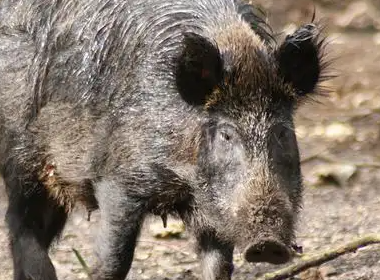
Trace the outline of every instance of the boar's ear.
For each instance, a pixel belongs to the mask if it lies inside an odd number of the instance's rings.
[[[313,24],[310,24],[303,26],[290,35],[288,35],[277,51],[277,58],[279,67],[280,75],[284,78],[285,82],[292,84],[298,95],[303,96],[314,91],[319,80],[321,80],[321,72],[323,67],[322,56],[322,51],[324,43],[324,40],[319,40],[319,30],[317,26]]]
[[[218,48],[207,39],[195,33],[186,33],[183,40],[183,49],[176,62],[176,82],[179,92],[184,100],[190,104],[195,105],[203,105],[206,101],[207,97],[213,90],[217,84],[221,81],[223,70],[222,60]]]

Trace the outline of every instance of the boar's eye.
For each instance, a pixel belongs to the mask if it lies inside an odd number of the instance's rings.
[[[232,127],[228,125],[222,125],[218,130],[218,135],[222,141],[227,142],[231,142],[234,140],[234,136],[236,133],[235,129]]]
[[[235,185],[232,183],[226,183],[229,181],[237,178],[241,172],[244,172],[247,160],[245,149],[240,132],[233,124],[220,123],[211,131],[212,139],[208,147],[207,160],[208,161],[209,175],[220,184]]]
[[[233,124],[222,122],[212,123],[205,131],[208,142],[205,142],[205,151],[203,160],[207,162],[205,172],[208,173],[208,176],[216,178],[217,177],[221,180],[230,174],[234,174],[240,172],[242,166],[246,160],[245,150],[240,132]]]
[[[222,139],[223,140],[227,142],[229,142],[231,140],[232,136],[233,135],[231,135],[226,131],[220,131],[220,136]]]

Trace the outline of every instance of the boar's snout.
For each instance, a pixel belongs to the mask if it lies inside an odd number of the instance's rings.
[[[244,251],[244,255],[245,259],[249,262],[265,262],[275,264],[282,264],[287,262],[291,259],[291,255],[289,250],[284,244],[279,241],[272,239],[261,239],[248,245]]]

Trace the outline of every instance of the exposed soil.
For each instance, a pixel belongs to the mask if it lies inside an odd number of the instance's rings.
[[[267,12],[275,30],[283,31],[292,30],[297,23],[310,21],[315,7],[317,18],[322,20],[326,26],[326,34],[330,43],[327,51],[334,60],[333,71],[339,77],[325,84],[333,91],[327,96],[321,96],[303,106],[297,116],[297,132],[303,159],[313,155],[323,154],[334,158],[339,169],[343,169],[347,162],[354,176],[343,176],[339,184],[331,180],[317,184],[316,170],[324,165],[329,171],[330,163],[315,157],[304,162],[302,166],[306,184],[303,211],[297,234],[299,243],[303,248],[305,254],[333,247],[369,233],[380,233],[380,168],[364,166],[360,163],[380,162],[380,16],[380,1],[338,1],[329,0],[309,1],[305,0],[269,1],[262,0],[263,7]],[[199,279],[199,263],[192,249],[193,241],[185,232],[181,238],[164,240],[153,238],[152,227],[163,222],[153,218],[148,220],[141,235],[132,269],[128,277],[133,280],[152,279]],[[76,248],[91,265],[92,259],[92,239],[97,227],[98,213],[94,213],[90,222],[86,221],[87,213],[79,207],[71,217],[60,242],[52,249],[51,254],[60,279],[86,279],[86,275],[71,249]],[[307,280],[326,279],[333,280],[373,280],[380,279],[380,246],[374,245],[346,255],[328,263],[316,270],[311,270],[297,278]],[[238,251],[235,257],[235,266],[234,279],[254,279],[260,274],[280,268],[276,266],[261,264],[253,265],[245,263]],[[0,279],[8,280],[12,278],[12,265],[8,250],[5,225],[2,218],[0,224]],[[4,194],[0,192],[0,216],[4,217],[6,206]],[[335,176],[333,172],[325,180]]]

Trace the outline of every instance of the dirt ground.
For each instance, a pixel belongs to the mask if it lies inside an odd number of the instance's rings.
[[[333,91],[327,96],[318,97],[316,101],[305,104],[298,112],[296,124],[303,162],[302,166],[305,180],[305,190],[304,205],[297,232],[298,242],[303,248],[305,254],[327,249],[371,233],[380,234],[380,52],[380,1],[344,1],[322,0],[316,1],[298,0],[266,1],[262,0],[255,3],[261,3],[276,31],[289,31],[301,22],[310,21],[315,8],[317,18],[323,22],[330,42],[327,51],[334,60],[332,71],[339,76],[325,85]],[[132,269],[128,277],[132,280],[153,279],[189,280],[199,278],[199,263],[192,249],[193,240],[185,233],[178,239],[155,239],[152,232],[162,223],[153,217],[146,223],[140,239]],[[92,239],[98,225],[98,213],[94,213],[90,222],[86,221],[86,212],[79,207],[72,216],[64,232],[61,242],[52,248],[51,255],[60,279],[86,279],[86,275],[72,251],[72,247],[78,249],[89,264],[92,260]],[[349,254],[327,263],[296,278],[306,280],[380,280],[380,246],[373,245]],[[259,264],[255,265],[244,263],[240,254],[236,251],[234,279],[254,279],[266,272],[276,270],[278,266]],[[0,280],[8,280],[12,278],[11,263],[7,245],[6,229],[2,218],[0,224]],[[0,217],[4,217],[6,206],[4,194],[0,192]],[[369,165],[377,163],[377,167]]]

